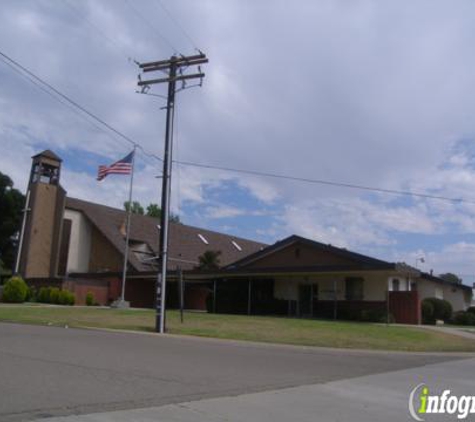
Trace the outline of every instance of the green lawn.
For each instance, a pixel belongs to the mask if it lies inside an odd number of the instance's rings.
[[[423,329],[365,323],[339,322],[272,317],[254,317],[230,315],[218,315],[190,312],[185,314],[185,322],[181,325],[178,311],[169,311],[167,315],[168,331],[173,334],[181,334],[230,339],[313,346],[408,351],[456,351],[475,352],[475,341],[443,333]],[[36,305],[0,305],[0,321],[7,321],[34,324],[76,327],[90,327],[144,331],[153,331],[155,318],[153,310],[121,310],[105,308],[67,307],[53,307]]]

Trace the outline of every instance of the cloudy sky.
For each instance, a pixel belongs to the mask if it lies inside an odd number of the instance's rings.
[[[307,178],[466,199],[456,202],[395,195],[175,165],[173,176],[173,209],[184,222],[270,243],[294,233],[389,260],[416,264],[427,271],[459,273],[467,284],[475,281],[475,117],[475,54],[475,4],[471,1],[306,1],[76,0],[0,0],[0,51],[11,57],[153,153],[162,156],[165,115],[162,98],[135,94],[138,70],[133,60],[141,62],[168,58],[172,53],[194,54],[197,46],[210,58],[203,87],[180,91],[177,102],[174,158],[178,160]],[[25,191],[31,155],[49,147],[64,159],[62,184],[71,196],[120,207],[127,196],[127,177],[113,176],[98,184],[95,179],[97,167],[125,156],[131,148],[124,140],[51,97],[0,60],[0,171],[9,175],[20,190]],[[159,202],[161,164],[140,152],[137,157],[135,197],[144,204]],[[153,86],[152,93],[163,94],[165,86]]]

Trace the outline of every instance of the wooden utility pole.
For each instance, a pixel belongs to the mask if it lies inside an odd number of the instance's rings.
[[[138,86],[142,88],[142,93],[149,89],[150,85],[162,83],[168,83],[166,127],[165,134],[165,144],[163,160],[162,190],[161,207],[161,217],[159,247],[159,271],[157,277],[155,305],[156,303],[156,332],[165,333],[166,291],[168,252],[169,220],[170,208],[171,184],[173,128],[176,87],[177,81],[182,83],[181,89],[186,89],[186,80],[198,79],[202,80],[205,75],[198,66],[198,73],[190,74],[184,74],[183,71],[187,68],[209,62],[204,53],[187,57],[183,56],[172,56],[169,60],[164,60],[138,64],[143,73],[149,72],[160,71],[165,73],[167,77],[143,81],[139,74],[139,79]]]

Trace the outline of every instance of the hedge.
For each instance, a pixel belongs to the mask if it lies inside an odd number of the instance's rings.
[[[85,301],[87,306],[93,306],[94,304],[94,296],[92,292],[88,291],[86,295]]]
[[[24,280],[20,277],[14,276],[7,281],[4,285],[3,290],[3,301],[7,303],[22,303],[26,300],[28,293],[28,287]]]
[[[447,322],[451,319],[453,311],[452,306],[447,300],[440,299],[436,298],[427,298],[422,301],[421,306],[422,312],[423,322],[427,324],[434,324],[436,320],[441,320]],[[431,315],[430,309],[430,305],[432,305],[433,310]]]
[[[43,303],[47,303],[65,305],[75,305],[75,296],[72,292],[65,290],[60,290],[55,287],[42,287],[39,291],[37,297],[37,301]]]
[[[469,326],[475,326],[475,313],[468,311],[461,311],[454,313],[451,323],[458,325]]]

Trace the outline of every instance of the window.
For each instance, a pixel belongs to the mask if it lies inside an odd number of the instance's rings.
[[[393,279],[392,282],[392,291],[396,291],[394,292],[400,291],[400,280],[398,279]]]
[[[314,300],[318,300],[319,298],[319,288],[318,284],[314,283],[313,285],[312,283],[312,299]]]
[[[198,234],[198,236],[203,243],[207,245],[209,244],[208,240],[201,234]]]
[[[357,277],[349,277],[345,279],[345,284],[346,300],[363,300],[363,286],[364,282],[363,278]]]
[[[235,248],[239,251],[242,251],[242,249],[240,245],[236,242],[234,240],[232,241],[231,242]]]
[[[158,268],[158,258],[148,244],[142,242],[130,241],[130,251],[135,255],[136,259],[140,261],[142,265],[148,267],[152,270]]]
[[[300,249],[298,246],[295,250],[295,257],[298,258],[300,257]]]
[[[442,288],[436,287],[435,290],[435,297],[438,299],[444,299],[443,290]]]

